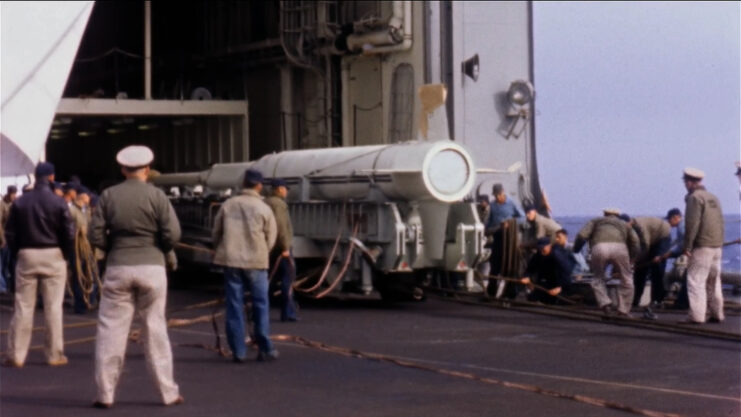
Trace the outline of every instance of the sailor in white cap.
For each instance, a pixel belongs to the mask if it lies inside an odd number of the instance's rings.
[[[89,240],[96,247],[107,251],[106,269],[99,310],[95,358],[95,377],[97,388],[97,396],[94,407],[108,408],[113,404],[116,386],[122,371],[130,326],[136,309],[142,318],[145,357],[162,401],[166,405],[181,404],[183,400],[173,377],[173,362],[165,316],[167,285],[165,266],[165,254],[172,250],[181,235],[180,226],[173,208],[164,192],[146,183],[154,153],[145,146],[129,146],[119,152],[116,158],[127,180],[102,192],[89,231]]]
[[[687,270],[687,286],[690,310],[689,316],[683,323],[692,324],[704,323],[706,319],[706,311],[709,310],[709,322],[722,322],[724,318],[723,306],[724,302],[721,287],[721,259],[724,236],[724,221],[720,203],[716,196],[708,192],[702,184],[702,180],[705,175],[701,170],[694,168],[685,168],[683,175],[683,180],[688,193],[686,197],[684,251],[689,258]]]
[[[611,315],[616,311],[607,292],[606,283],[607,279],[606,270],[607,266],[612,264],[614,269],[619,273],[620,283],[618,290],[618,299],[617,314],[628,317],[630,314],[634,293],[632,264],[640,250],[639,238],[633,229],[625,222],[619,218],[620,210],[613,208],[603,209],[605,216],[593,219],[582,228],[576,237],[573,249],[573,253],[578,253],[587,241],[589,243],[591,251],[590,267],[595,276],[591,284],[599,306],[606,314]]]

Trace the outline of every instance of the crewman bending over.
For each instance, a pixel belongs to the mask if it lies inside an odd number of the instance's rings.
[[[651,305],[656,308],[662,303],[666,293],[664,286],[664,278],[666,266],[666,260],[661,257],[671,248],[671,225],[664,219],[653,217],[635,217],[630,220],[640,230],[646,245],[645,250],[637,260],[634,276],[635,293],[632,305],[637,307],[644,292],[647,277],[651,279]]]
[[[615,308],[607,292],[606,281],[608,280],[606,269],[611,264],[618,272],[620,279],[620,285],[618,291],[618,300],[617,313],[622,316],[629,316],[632,304],[634,292],[631,263],[640,250],[638,237],[628,224],[619,218],[620,211],[616,209],[604,209],[604,217],[592,219],[579,232],[574,244],[573,252],[578,253],[588,241],[591,251],[591,258],[590,267],[595,275],[591,284],[599,307],[608,315],[614,314]]]
[[[554,238],[557,231],[562,230],[562,227],[554,220],[538,213],[534,205],[527,205],[524,207],[525,217],[525,222],[522,223],[522,248],[536,249],[537,241],[543,237]]]

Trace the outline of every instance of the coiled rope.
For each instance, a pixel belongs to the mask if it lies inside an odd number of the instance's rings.
[[[84,229],[78,227],[75,234],[74,249],[75,247],[75,260],[74,264],[75,272],[75,278],[70,278],[76,280],[87,308],[91,310],[94,306],[91,300],[91,295],[96,288],[102,288],[102,283],[101,281],[94,250],[88,240]]]

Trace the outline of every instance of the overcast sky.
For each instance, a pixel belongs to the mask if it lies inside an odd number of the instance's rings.
[[[680,178],[683,167],[692,166],[705,170],[707,189],[719,197],[726,214],[739,214],[739,183],[735,175],[735,164],[740,158],[740,65],[741,35],[739,30],[740,12],[739,2],[705,3],[586,2],[582,3],[535,2],[534,14],[537,157],[541,183],[548,195],[555,215],[595,215],[605,207],[617,207],[630,214],[663,214],[674,205],[684,210],[685,189]]]

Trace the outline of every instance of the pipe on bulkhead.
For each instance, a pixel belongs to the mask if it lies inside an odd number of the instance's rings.
[[[151,54],[151,0],[146,0],[144,3],[144,15],[145,43],[144,48],[145,52],[144,55],[144,77],[145,83],[144,90],[145,100],[152,100],[152,77]]]

